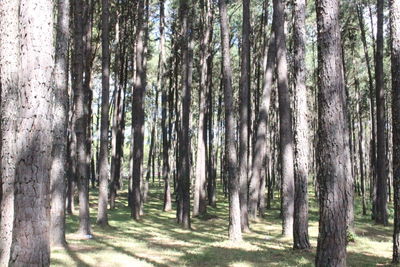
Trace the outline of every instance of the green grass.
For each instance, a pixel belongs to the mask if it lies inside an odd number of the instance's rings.
[[[277,200],[273,203],[273,209],[268,210],[265,218],[251,224],[251,232],[244,234],[244,242],[234,243],[227,240],[228,218],[228,206],[226,200],[220,195],[217,204],[217,208],[208,208],[209,216],[203,219],[193,218],[191,231],[181,229],[175,222],[175,211],[167,212],[162,212],[162,189],[158,187],[152,187],[149,194],[149,201],[145,205],[145,214],[139,222],[133,221],[130,217],[130,211],[127,206],[126,193],[119,196],[117,208],[109,212],[109,219],[110,227],[103,229],[96,226],[95,222],[97,206],[96,190],[91,191],[91,214],[94,238],[90,240],[84,240],[75,234],[78,227],[78,210],[74,211],[76,215],[67,217],[67,234],[68,248],[64,250],[52,250],[52,266],[93,266],[97,267],[108,266],[220,266],[313,266],[316,248],[318,229],[318,210],[315,201],[311,198],[310,217],[310,239],[312,246],[311,251],[293,251],[292,246],[292,240],[281,236],[281,221],[279,217],[279,204]],[[386,227],[374,225],[371,221],[369,216],[362,217],[360,203],[356,200],[356,233],[355,242],[348,245],[348,266],[390,266],[391,246],[392,225]]]

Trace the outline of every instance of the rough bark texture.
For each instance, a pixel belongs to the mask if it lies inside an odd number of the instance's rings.
[[[88,158],[89,152],[87,142],[89,117],[88,116],[89,111],[88,108],[86,87],[84,85],[85,50],[85,42],[84,31],[86,28],[84,21],[84,15],[88,8],[82,0],[78,0],[74,2],[73,9],[73,27],[74,31],[73,42],[72,69],[72,86],[74,90],[74,130],[76,137],[76,176],[79,192],[79,218],[80,220],[79,231],[82,236],[90,237],[91,231],[89,213],[89,205],[88,182],[89,177]]]
[[[344,159],[343,155],[345,147],[342,123],[345,118],[343,113],[344,109],[343,96],[344,87],[339,20],[339,0],[317,0],[317,9],[318,49],[318,84],[319,88],[318,101],[318,119],[319,125],[317,151],[317,161],[319,165],[317,176],[320,194],[320,209],[319,232],[315,266],[346,266],[346,180],[344,168]]]
[[[249,216],[253,218],[257,217],[257,207],[259,199],[265,197],[259,195],[260,192],[262,172],[266,161],[267,149],[267,139],[268,115],[270,107],[273,82],[274,69],[276,61],[276,49],[274,27],[275,21],[273,21],[268,47],[264,53],[264,66],[263,91],[260,110],[259,110],[256,134],[256,141],[254,146],[252,166],[252,176],[250,180],[249,193]]]
[[[285,22],[284,11],[285,4],[283,0],[273,0],[274,10],[274,18],[276,21],[275,27],[277,60],[277,64],[276,68],[278,84],[279,108],[279,114],[280,118],[279,122],[280,130],[280,152],[281,164],[282,200],[282,233],[286,236],[292,235],[293,231],[294,196],[294,161],[292,125],[290,102],[290,97],[288,87],[287,54],[284,27]]]
[[[69,108],[68,85],[68,52],[69,42],[70,0],[59,0],[57,8],[58,12],[57,25],[55,63],[53,77],[54,88],[53,119],[53,146],[52,151],[51,182],[50,186],[51,190],[51,208],[50,237],[51,245],[56,247],[65,246],[66,242],[65,237],[65,206],[67,171],[67,144],[68,112]]]
[[[192,32],[190,18],[193,14],[190,7],[192,3],[190,0],[180,0],[180,7],[179,7],[181,27],[181,51],[182,55],[181,82],[181,96],[182,110],[181,131],[179,141],[179,153],[178,170],[179,196],[178,201],[181,208],[180,213],[182,214],[178,218],[178,222],[186,229],[190,228],[190,171],[191,167],[190,160],[190,137],[189,133],[190,129],[190,111],[191,97],[192,75],[192,66],[193,62],[191,38]]]
[[[400,247],[400,2],[397,0],[390,0],[390,16],[391,38],[391,52],[392,74],[392,108],[393,130],[393,180],[394,202],[394,212],[395,210],[394,221],[393,246],[393,263],[399,263],[400,259],[399,251]]]
[[[0,5],[2,27],[7,26],[11,28],[2,28],[1,36],[2,42],[0,51],[8,51],[10,55],[1,54],[1,69],[3,100],[10,101],[17,105],[11,107],[2,102],[2,110],[7,116],[7,107],[16,110],[15,117],[10,120],[6,119],[5,129],[2,124],[3,137],[15,137],[13,145],[2,139],[2,168],[8,171],[2,174],[3,188],[6,195],[1,204],[11,205],[7,207],[2,207],[2,229],[1,233],[2,247],[0,259],[1,265],[8,266],[49,266],[50,260],[49,230],[50,226],[50,175],[52,144],[52,76],[54,53],[53,44],[53,2],[49,0],[29,1],[21,0],[14,3],[7,3],[3,1]],[[4,30],[11,31],[6,35]],[[10,62],[14,66],[7,66]],[[14,146],[9,151],[10,145]],[[12,198],[13,204],[9,202]]]
[[[17,95],[19,89],[18,84],[19,74],[18,74],[20,42],[18,36],[18,19],[19,1],[2,1],[0,4],[0,51],[7,51],[7,53],[0,53],[1,101],[1,148],[1,182],[2,189],[0,230],[0,266],[8,266],[12,241],[12,236],[14,217],[14,193],[16,154],[15,137],[18,110],[15,108],[18,100]]]
[[[295,86],[294,90],[295,96],[295,112],[296,116],[295,137],[296,169],[295,176],[295,191],[294,214],[294,218],[293,245],[294,249],[306,249],[310,248],[308,232],[308,193],[307,188],[309,171],[308,173],[309,147],[308,138],[309,140],[307,93],[306,83],[305,50],[305,40],[306,36],[305,29],[305,24],[306,0],[294,0],[294,26],[293,31],[294,53],[294,80]]]
[[[109,0],[102,0],[102,14],[101,19],[102,31],[101,35],[102,41],[102,84],[101,107],[101,119],[100,136],[99,173],[99,192],[98,205],[97,224],[104,226],[108,225],[107,207],[108,201],[108,190],[109,168],[108,158],[109,152],[108,148],[109,112],[109,87],[110,65],[109,33]]]
[[[225,158],[226,156],[229,184],[229,240],[238,241],[242,239],[239,194],[240,185],[239,184],[239,177],[237,173],[237,155],[235,143],[235,132],[234,130],[235,126],[233,110],[232,74],[230,57],[229,34],[229,28],[227,12],[227,8],[225,0],[219,0],[221,34],[222,58],[223,56],[222,64],[224,91],[225,119]]]
[[[377,118],[377,177],[376,200],[376,209],[375,222],[380,224],[387,225],[387,181],[386,158],[386,153],[385,114],[385,99],[384,84],[383,55],[384,51],[383,24],[383,19],[384,0],[377,0],[377,35],[376,44],[375,67],[376,96]]]
[[[136,75],[133,92],[132,93],[132,127],[133,133],[132,158],[133,162],[132,167],[132,213],[132,217],[137,221],[140,217],[141,195],[141,184],[143,153],[144,129],[144,102],[145,80],[144,58],[145,56],[145,23],[144,0],[140,0],[138,3],[138,16],[137,23],[136,46]]]
[[[240,98],[240,104],[239,108],[240,114],[239,139],[239,174],[240,192],[239,192],[241,216],[241,225],[242,231],[249,232],[248,211],[248,178],[249,168],[248,153],[249,149],[248,145],[249,139],[249,100],[250,78],[250,0],[243,0],[242,42],[241,51],[241,63]]]

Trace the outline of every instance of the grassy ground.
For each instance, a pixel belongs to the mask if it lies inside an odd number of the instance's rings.
[[[145,214],[139,222],[133,221],[130,217],[130,211],[127,206],[126,195],[121,194],[116,209],[109,212],[109,219],[110,227],[103,229],[95,226],[97,203],[95,191],[91,192],[91,213],[94,238],[90,240],[82,240],[75,233],[78,227],[78,217],[74,215],[67,218],[67,232],[68,250],[52,249],[52,266],[110,266],[114,267],[121,266],[238,266],[312,266],[314,261],[318,231],[317,208],[315,201],[311,201],[310,214],[310,235],[312,247],[311,251],[293,251],[291,238],[281,237],[281,222],[279,218],[278,202],[274,203],[273,210],[268,210],[266,218],[251,224],[252,233],[244,234],[244,241],[240,243],[234,243],[227,241],[228,209],[226,201],[221,195],[218,200],[218,208],[208,208],[209,214],[206,218],[192,220],[192,231],[182,230],[175,222],[175,212],[162,212],[162,193],[160,188],[151,188],[149,201],[145,206]],[[355,241],[348,246],[348,266],[389,266],[391,255],[391,240],[392,226],[384,227],[375,225],[369,220],[370,216],[362,216],[357,201],[356,210],[356,234]]]

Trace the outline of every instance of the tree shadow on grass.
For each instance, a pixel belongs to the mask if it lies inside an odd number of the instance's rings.
[[[383,257],[380,257],[364,253],[360,253],[348,252],[347,255],[347,263],[349,267],[356,267],[363,266],[361,267],[384,266],[393,266],[395,265],[391,265],[391,260],[387,258]]]
[[[136,254],[131,251],[129,251],[125,248],[120,246],[115,245],[109,242],[107,242],[101,239],[98,239],[97,242],[107,247],[111,247],[112,248],[116,251],[131,257],[144,261],[157,267],[167,267],[172,265],[163,264],[150,259],[146,257],[140,256]]]
[[[90,265],[83,261],[73,250],[71,246],[71,245],[68,244],[65,250],[67,253],[72,259],[76,264],[77,266],[81,267],[89,267]]]

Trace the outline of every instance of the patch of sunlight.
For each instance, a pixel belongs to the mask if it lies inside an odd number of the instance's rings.
[[[235,262],[230,264],[227,266],[234,267],[252,267],[254,266],[253,263],[249,262]]]

